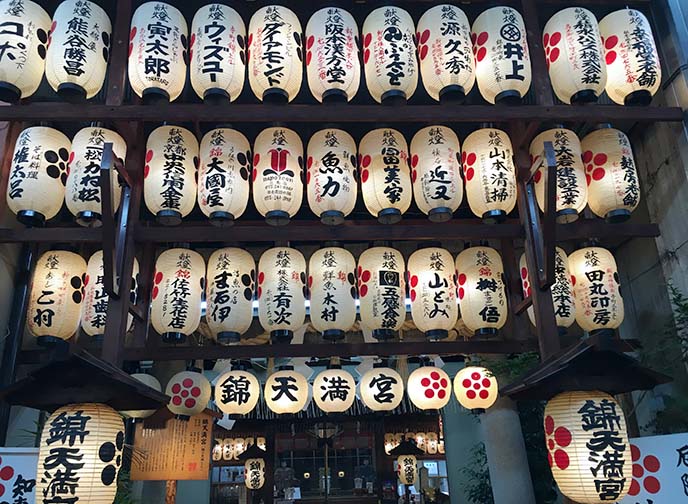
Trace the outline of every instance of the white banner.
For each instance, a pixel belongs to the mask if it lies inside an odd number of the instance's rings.
[[[33,504],[35,501],[35,489],[39,448],[11,448],[0,448],[0,504]]]

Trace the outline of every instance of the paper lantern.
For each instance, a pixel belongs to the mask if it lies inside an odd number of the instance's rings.
[[[199,371],[184,371],[176,374],[169,381],[166,388],[165,394],[171,397],[168,407],[169,410],[176,415],[178,419],[187,420],[191,417],[199,414],[203,412],[211,398],[211,385],[207,378]]]
[[[556,220],[560,223],[569,223],[578,219],[579,214],[585,207],[587,203],[587,188],[585,181],[581,145],[577,136],[573,131],[562,128],[553,128],[545,131],[536,136],[530,145],[530,154],[533,164],[538,163],[544,154],[544,142],[551,142],[554,150],[557,165],[556,172]],[[544,212],[545,194],[545,185],[542,170],[545,166],[536,171],[533,177],[535,184],[535,194],[540,209]]]
[[[357,192],[356,172],[357,160],[356,156],[357,150],[355,142],[351,135],[342,130],[332,128],[318,131],[310,138],[307,148],[307,183],[308,203],[312,212],[320,217],[322,223],[329,225],[337,225],[343,223],[346,216],[350,214],[356,204]]]
[[[262,488],[265,482],[265,460],[262,458],[252,458],[246,460],[244,464],[245,472],[244,476],[246,488],[250,490],[258,490]]]
[[[246,415],[255,409],[260,396],[260,384],[254,375],[244,370],[233,369],[221,375],[216,381],[214,396],[214,401],[218,408],[224,413],[230,415]]]
[[[293,336],[293,332],[304,324],[305,316],[306,284],[306,263],[304,257],[298,250],[287,247],[277,247],[266,250],[261,256],[258,268],[259,272],[258,279],[259,321],[264,330],[270,331],[272,339],[279,342],[290,342]]]
[[[472,366],[466,366],[458,372],[454,379],[453,386],[456,398],[463,407],[476,412],[482,412],[492,406],[498,398],[498,383],[496,377],[488,370],[482,367]]]
[[[351,101],[358,91],[361,77],[361,70],[359,54],[359,33],[356,21],[350,13],[343,9],[331,6],[319,10],[312,15],[306,27],[306,69],[308,84],[312,95],[320,102],[344,102]]]
[[[188,60],[187,47],[188,27],[183,15],[175,6],[162,2],[152,1],[144,3],[137,8],[132,18],[129,39],[128,79],[132,90],[147,103],[156,103],[173,101],[179,97],[185,87]]]
[[[407,393],[410,400],[416,407],[422,410],[439,409],[443,407],[448,403],[451,393],[451,384],[450,379],[446,372],[440,368],[433,366],[423,366],[416,369],[409,375],[407,383]]]
[[[597,20],[592,12],[582,7],[571,7],[562,10],[553,15],[544,27],[543,42],[550,79],[556,96],[566,104],[595,102],[605,89],[606,79],[606,66],[603,59],[603,50]]]
[[[249,196],[249,183],[251,151],[249,143],[243,134],[233,129],[225,128],[217,128],[204,135],[200,145],[200,165],[198,177],[198,204],[204,214],[209,217],[211,223],[220,227],[230,225],[243,214],[247,207]]]
[[[356,384],[352,375],[348,372],[342,369],[333,368],[324,370],[317,375],[313,382],[313,398],[317,406],[325,413],[334,413],[343,412],[350,408],[354,401],[356,393]]]
[[[576,301],[576,321],[581,328],[592,333],[612,331],[620,326],[624,317],[624,306],[620,291],[617,266],[613,256],[608,250],[600,247],[587,247],[573,252],[569,257],[569,264]]]
[[[48,39],[51,23],[50,17],[46,11],[36,3],[29,0],[18,1],[14,0],[1,0],[0,5],[0,13],[3,20],[3,28],[0,34],[0,46],[4,51],[0,61],[0,100],[9,103],[15,103],[34,94],[41,82],[44,73]]]
[[[117,479],[122,461],[125,436],[123,419],[118,413],[107,405],[94,403],[69,404],[56,410],[47,420],[43,430],[38,460],[38,472],[40,476],[36,478],[35,494],[38,502],[87,502],[91,504],[113,504],[117,491]]]
[[[323,338],[330,340],[339,340],[345,338],[345,333],[351,329],[356,319],[356,279],[355,275],[356,267],[356,262],[352,254],[344,248],[336,247],[326,247],[313,252],[309,261],[309,273],[308,282],[310,290],[310,317],[313,327],[323,334]]]
[[[43,253],[38,259],[33,276],[27,316],[27,326],[32,335],[36,337],[39,344],[48,345],[57,343],[61,340],[68,340],[74,335],[78,328],[80,319],[80,310],[84,292],[84,281],[87,267],[86,262],[82,257],[72,252],[55,250]]]
[[[189,214],[193,209],[195,204],[197,188],[196,177],[196,168],[198,164],[199,145],[195,137],[188,129],[175,126],[161,126],[153,131],[149,136],[147,141],[146,164],[144,168],[144,198],[148,210],[155,215],[159,223],[165,225],[178,225],[183,217]]]
[[[358,266],[358,289],[360,301],[360,316],[362,325],[372,330],[373,337],[380,340],[390,339],[394,337],[395,332],[400,329],[406,318],[404,272],[405,274],[405,263],[402,254],[397,250],[387,247],[374,247],[365,250],[359,257]]]
[[[362,27],[363,39],[363,56],[366,84],[371,97],[376,101],[393,104],[406,102],[415,92],[418,80],[418,65],[416,57],[416,43],[414,39],[414,24],[409,12],[397,7],[388,6],[376,9],[367,16]]]
[[[296,14],[288,8],[280,5],[270,5],[257,10],[250,19],[248,43],[249,52],[248,61],[248,78],[250,86],[256,97],[262,101],[285,103],[293,100],[300,90],[303,76],[302,27]]]
[[[583,504],[601,504],[620,501],[628,494],[633,479],[631,452],[624,415],[621,407],[612,396],[600,391],[574,391],[561,393],[547,402],[544,414],[544,427],[550,468],[561,493],[573,501]]]
[[[651,101],[652,97],[659,89],[661,82],[661,67],[651,27],[648,20],[643,13],[632,9],[622,9],[607,15],[600,21],[599,28],[605,51],[605,59],[607,70],[606,92],[615,103],[629,105],[648,105]]]
[[[295,414],[302,410],[305,406],[309,397],[309,384],[305,377],[299,373],[293,370],[292,366],[285,366],[282,369],[272,374],[267,378],[264,389],[264,399],[267,407],[276,414]]]
[[[65,192],[65,184],[67,180],[69,153],[71,144],[68,138],[58,130],[52,128],[38,126],[25,129],[18,136],[13,153],[7,188],[6,201],[10,210],[16,214],[17,220],[28,226],[42,226],[46,220],[55,217],[61,208]]]
[[[453,265],[454,261],[452,256],[447,250],[436,247],[427,247],[416,251],[409,257],[408,266],[408,278],[410,293],[412,319],[418,329],[423,332],[427,338],[432,340],[446,338],[450,330],[454,328],[458,317],[458,307],[456,297],[456,277]]]
[[[621,131],[608,127],[591,132],[581,142],[588,189],[588,203],[594,214],[605,219],[611,223],[623,222],[628,219],[639,203],[640,195],[639,179],[630,142],[627,136]]]
[[[403,399],[404,385],[402,377],[393,369],[386,367],[374,367],[365,373],[361,378],[359,385],[360,397],[365,406],[374,411],[391,411],[398,407]]]
[[[417,458],[413,455],[400,455],[397,459],[397,469],[400,482],[405,485],[413,485],[416,480],[417,474]]]
[[[475,58],[476,81],[482,97],[491,104],[499,103],[516,104],[528,93],[532,78],[531,64],[525,24],[519,12],[511,7],[499,6],[484,10],[474,21],[471,36]]]
[[[420,130],[415,134],[411,142],[411,176],[415,201],[418,208],[434,222],[443,222],[451,219],[453,212],[457,210],[461,203],[463,196],[463,183],[460,172],[460,144],[457,135],[450,129],[444,126],[435,125],[427,127]]]
[[[485,128],[472,132],[465,140],[462,155],[463,172],[466,185],[467,198],[472,212],[486,223],[492,224],[502,222],[515,206],[517,198],[516,170],[514,165],[512,144],[507,133],[501,130],[492,128]]]
[[[246,58],[246,27],[240,15],[231,7],[216,2],[199,8],[193,18],[190,39],[190,78],[193,89],[200,98],[214,103],[227,100],[231,101],[236,100],[241,93],[244,85]]]
[[[167,249],[159,255],[156,262],[152,295],[150,319],[154,330],[162,336],[163,343],[181,343],[198,328],[201,316],[201,301],[204,288],[205,263],[201,255],[191,250],[182,248]]]
[[[419,20],[416,33],[420,63],[420,71],[423,84],[430,97],[437,101],[448,102],[462,102],[475,83],[475,69],[472,51],[470,23],[464,12],[454,5],[441,4],[428,9]]]
[[[287,225],[289,221],[299,210],[302,202],[303,192],[303,146],[300,138],[297,133],[290,129],[281,127],[272,127],[261,131],[254,142],[253,176],[253,201],[259,213],[265,217],[268,224],[276,226]]]
[[[507,296],[503,277],[504,269],[500,255],[495,249],[483,246],[466,248],[457,257],[455,263],[457,273],[458,293],[462,320],[468,329],[476,335],[495,335],[506,323],[508,312]]]
[[[255,261],[248,251],[238,248],[223,248],[215,251],[209,258],[207,267],[206,320],[211,333],[220,343],[234,343],[240,341],[240,336],[248,330],[253,320],[253,300],[255,288]]]
[[[89,227],[99,227],[101,223],[102,201],[100,185],[100,175],[102,155],[105,143],[112,143],[114,156],[124,161],[126,155],[127,147],[123,138],[114,131],[97,126],[80,129],[73,138],[69,166],[69,173],[66,184],[65,193],[65,199],[66,205],[78,224]],[[110,171],[111,185],[111,199],[114,212],[118,209],[121,196],[121,188],[116,170],[112,167]]]
[[[159,392],[162,392],[162,387],[158,379],[150,374],[140,373],[135,373],[130,376]],[[120,411],[119,413],[126,418],[130,418],[135,420],[148,418],[154,414],[157,410],[154,409],[150,410],[134,410]]]
[[[369,212],[384,224],[392,224],[401,221],[403,213],[407,211],[411,203],[412,195],[412,186],[408,162],[408,146],[402,133],[393,129],[377,129],[369,132],[362,139],[359,146],[361,188],[364,202]]]

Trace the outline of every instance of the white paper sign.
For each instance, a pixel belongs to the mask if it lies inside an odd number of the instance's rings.
[[[0,448],[0,504],[33,504],[35,500],[35,489],[39,449],[37,448],[11,448]]]

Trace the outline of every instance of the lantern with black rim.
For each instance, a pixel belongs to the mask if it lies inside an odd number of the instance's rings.
[[[423,455],[424,452],[418,447],[415,441],[408,439],[403,439],[398,445],[389,452],[390,456],[396,457],[397,461],[397,471],[399,480],[405,487],[405,499],[408,504],[410,501],[409,487],[414,484],[417,478],[417,456]]]
[[[239,460],[244,462],[244,480],[246,488],[250,490],[258,490],[262,488],[265,482],[265,468],[266,464],[265,459],[265,450],[260,449],[256,444],[251,444],[246,450],[239,455]]]

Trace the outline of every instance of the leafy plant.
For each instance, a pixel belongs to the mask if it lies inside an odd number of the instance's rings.
[[[113,504],[138,504],[137,500],[133,498],[132,493],[132,483],[130,479],[130,475],[129,471],[121,470],[119,474],[118,483],[117,493]]]
[[[484,443],[480,442],[472,447],[469,454],[469,461],[460,471],[466,478],[467,482],[464,488],[465,494],[470,501],[475,504],[494,504],[494,501],[487,463],[487,457]]]

